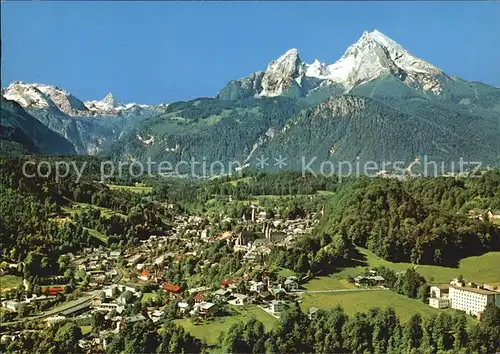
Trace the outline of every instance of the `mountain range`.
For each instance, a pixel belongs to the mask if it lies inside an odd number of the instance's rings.
[[[97,154],[117,160],[143,160],[149,157],[155,160],[175,162],[195,158],[211,161],[237,161],[252,166],[257,156],[277,157],[287,155],[289,168],[297,168],[301,156],[317,157],[318,161],[381,161],[394,160],[411,161],[417,155],[427,155],[438,161],[457,161],[461,157],[469,161],[479,161],[500,166],[500,89],[482,83],[463,80],[449,75],[439,68],[415,56],[380,31],[365,32],[335,63],[326,64],[316,60],[310,64],[303,62],[297,49],[291,49],[267,65],[267,69],[230,82],[213,97],[152,106],[119,103],[110,93],[103,100],[83,102],[66,90],[54,86],[14,82],[2,91],[2,115],[9,114],[9,125],[2,120],[2,140],[22,145],[30,153]],[[44,134],[32,132],[41,129],[38,123],[57,138],[40,141]],[[26,123],[32,117],[36,122]]]

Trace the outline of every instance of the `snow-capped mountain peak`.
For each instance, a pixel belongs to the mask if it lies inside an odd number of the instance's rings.
[[[84,113],[88,111],[83,102],[78,99],[69,92],[56,86],[54,86],[38,83],[26,83],[19,81],[13,81],[3,92],[3,96],[8,99],[16,101],[25,108],[32,109],[38,109],[50,107],[56,107],[63,112],[70,115],[74,115]]]
[[[115,98],[111,92],[110,92],[101,100],[88,101],[84,102],[84,103],[88,109],[94,112],[102,114],[116,114],[122,111],[135,107],[145,108],[150,106],[144,105],[139,105],[135,103],[129,103],[125,104],[121,103]]]
[[[384,75],[394,75],[411,87],[439,94],[442,90],[438,78],[443,74],[441,70],[425,61],[416,57],[396,42],[376,29],[371,32],[365,31],[355,43],[349,46],[341,58],[332,64],[324,64],[317,59],[311,64],[301,62],[297,49],[291,49],[277,59],[271,62],[268,66],[263,79],[261,96],[276,96],[282,94],[291,84],[295,80],[300,86],[304,76],[318,79],[326,83],[330,83],[341,86],[346,91]]]
[[[322,76],[340,84],[348,90],[355,86],[359,85],[372,80],[382,75],[391,74],[396,76],[412,87],[430,91],[438,94],[442,91],[436,78],[443,73],[438,68],[414,56],[399,44],[379,31],[375,30],[372,32],[365,31],[357,42],[350,46],[339,60],[333,64],[327,66],[327,74]]]
[[[154,106],[142,105],[132,103],[122,104],[114,97],[112,93],[108,93],[101,101],[89,101],[83,102],[74,96],[67,90],[55,86],[38,83],[27,83],[19,81],[13,81],[8,87],[2,90],[2,94],[6,99],[18,102],[23,108],[36,110],[41,109],[51,109],[56,111],[60,111],[69,116],[80,117],[100,115],[108,116],[119,115],[123,111],[134,108],[148,108]],[[164,104],[157,106],[160,108],[164,107]]]
[[[114,98],[113,94],[111,92],[107,94],[102,101],[105,104],[112,108],[116,107],[120,105],[118,101]]]

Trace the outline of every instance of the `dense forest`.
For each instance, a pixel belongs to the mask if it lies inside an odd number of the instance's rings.
[[[459,313],[451,315],[444,312],[424,320],[418,313],[414,315],[405,323],[401,323],[392,308],[383,309],[373,308],[365,313],[358,313],[351,317],[347,316],[340,306],[329,310],[319,310],[313,314],[305,315],[295,303],[281,318],[272,331],[266,332],[261,323],[255,320],[234,325],[219,338],[219,344],[224,352],[233,353],[362,353],[434,353],[447,351],[469,353],[492,353],[500,350],[500,309],[490,304],[485,311],[482,322],[468,331],[465,313]]]
[[[467,324],[466,315],[459,312],[452,314],[445,312],[424,319],[416,312],[405,324],[401,322],[392,308],[381,309],[376,307],[366,312],[348,316],[340,306],[327,310],[319,310],[308,314],[301,311],[298,304],[294,303],[285,311],[272,330],[266,331],[262,323],[253,318],[248,321],[235,324],[227,331],[220,333],[217,348],[210,347],[193,337],[183,329],[170,322],[159,328],[150,320],[128,324],[111,342],[106,349],[106,353],[159,353],[172,352],[194,353],[207,352],[215,349],[227,353],[422,353],[493,353],[500,350],[500,309],[488,304],[480,322],[471,328]],[[2,342],[0,349],[4,352],[19,353],[78,352],[77,342],[82,336],[80,328],[71,322],[62,322],[38,332],[28,333],[25,340],[12,342],[8,341]],[[93,327],[99,328],[97,323],[93,323]]]
[[[500,229],[490,222],[468,217],[467,211],[477,208],[484,210],[498,207],[500,192],[500,174],[496,171],[491,171],[481,177],[464,180],[457,180],[449,178],[419,179],[404,181],[362,178],[347,184],[330,200],[325,209],[325,215],[316,232],[329,234],[346,233],[353,243],[368,248],[381,257],[393,261],[455,266],[460,259],[469,256],[500,249]]]

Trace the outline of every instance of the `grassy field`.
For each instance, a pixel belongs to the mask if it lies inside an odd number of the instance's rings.
[[[98,209],[101,211],[101,215],[104,217],[108,217],[108,218],[112,215],[117,215],[123,218],[127,218],[127,216],[121,213],[113,211],[113,210],[106,208],[98,206],[85,203],[74,202],[73,204],[72,202],[72,207],[63,207],[62,209],[65,213],[70,214],[71,217],[75,215],[77,213],[79,213],[87,208],[93,208]]]
[[[106,236],[94,229],[91,229],[84,227],[85,231],[86,229],[90,235],[99,240],[105,244],[107,244],[108,239],[107,236]]]
[[[0,276],[0,292],[7,291],[13,288],[17,288],[18,285],[22,283],[22,278],[14,275],[6,274],[8,275],[4,275]]]
[[[141,299],[141,303],[145,303],[150,299],[155,297],[156,295],[156,294],[151,292],[149,293],[143,293]]]
[[[242,306],[244,307],[234,306],[229,306],[230,316],[218,317],[208,322],[196,325],[188,318],[174,321],[183,327],[197,338],[205,340],[210,345],[216,344],[220,332],[226,331],[234,324],[246,321],[253,317],[262,322],[267,330],[271,329],[275,323],[276,319],[261,309],[253,305]]]
[[[500,225],[500,219],[491,219],[490,221],[495,224]]]
[[[80,326],[81,331],[83,335],[87,334],[88,333],[92,330],[92,327],[88,325],[83,325],[85,326]]]
[[[100,210],[103,217],[108,217],[108,218],[113,215],[117,215],[121,217],[126,218],[127,216],[118,212],[116,212],[110,209],[90,204],[82,203],[74,203],[74,205],[78,206],[78,209],[74,209],[77,213],[79,209],[83,209],[91,207]]]
[[[137,184],[133,186],[121,185],[108,185],[108,187],[112,190],[125,190],[130,191],[136,193],[146,194],[147,193],[151,193],[152,189],[152,187],[143,185],[144,184]]]
[[[303,285],[306,290],[319,290],[354,288],[354,285],[347,282],[347,278],[349,275],[353,277],[363,272],[367,267],[370,268],[384,266],[392,269],[396,271],[401,271],[413,267],[423,276],[429,281],[433,283],[447,283],[461,274],[467,280],[482,283],[496,283],[500,282],[500,252],[490,252],[480,256],[466,258],[462,260],[457,268],[423,265],[415,265],[408,263],[395,263],[383,260],[375,255],[367,249],[358,248],[359,254],[353,261],[357,262],[358,266],[341,269],[340,271],[328,276],[315,278]]]
[[[401,322],[405,322],[414,314],[418,312],[423,317],[428,317],[434,314],[438,315],[441,311],[454,311],[452,310],[439,310],[431,307],[417,299],[411,299],[388,290],[377,290],[373,291],[346,292],[340,293],[317,293],[304,295],[301,302],[301,309],[306,310],[312,307],[323,309],[333,308],[338,305],[342,306],[346,313],[351,316],[358,312],[364,312],[373,307],[379,307],[383,309],[390,307],[394,308]],[[469,323],[475,323],[471,317]]]
[[[278,272],[278,275],[283,277],[287,277],[294,276],[297,274],[295,272],[289,269],[285,268],[280,268]]]

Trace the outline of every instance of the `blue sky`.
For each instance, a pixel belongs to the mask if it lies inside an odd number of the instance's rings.
[[[451,75],[500,86],[500,2],[421,2],[417,3],[403,2],[314,2],[194,2],[8,2],[2,2],[2,87],[14,80],[52,84],[68,89],[81,100],[100,99],[111,91],[119,101],[151,104],[214,96],[228,81],[265,68],[269,62],[291,48],[298,48],[302,59],[310,63],[315,58],[328,63],[336,61],[350,44],[354,43],[365,30],[377,29],[394,39],[415,55],[432,63]]]

